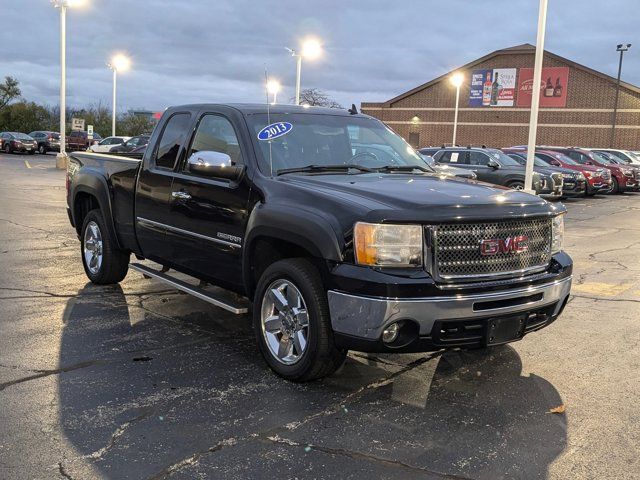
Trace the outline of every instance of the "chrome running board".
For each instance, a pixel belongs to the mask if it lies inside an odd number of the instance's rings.
[[[230,312],[236,314],[246,314],[248,311],[248,301],[244,302],[228,298],[218,293],[211,292],[197,286],[171,276],[163,272],[138,263],[129,264],[132,269],[141,273],[145,276],[153,278],[162,282],[172,287]]]

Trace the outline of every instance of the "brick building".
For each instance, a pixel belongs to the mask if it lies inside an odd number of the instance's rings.
[[[457,139],[458,145],[483,144],[499,147],[527,143],[535,46],[528,44],[496,51],[454,70],[463,74],[464,78],[460,93]],[[616,86],[615,78],[546,51],[543,66],[542,92],[537,139],[537,144],[609,147]],[[382,103],[363,102],[361,108],[363,112],[381,119],[415,146],[450,144],[452,140],[455,99],[455,88],[449,80],[450,72]],[[621,81],[614,147],[640,150],[640,88]],[[489,83],[496,83],[493,89]]]

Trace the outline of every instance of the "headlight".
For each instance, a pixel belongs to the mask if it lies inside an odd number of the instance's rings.
[[[476,180],[477,178],[477,174],[475,172],[471,172],[470,180],[471,179]]]
[[[354,248],[356,262],[361,265],[376,266],[409,267],[421,266],[423,253],[423,227],[415,225],[374,224],[359,222],[354,226]]]
[[[561,251],[563,246],[564,228],[564,213],[553,218],[552,223],[551,254],[557,253]]]

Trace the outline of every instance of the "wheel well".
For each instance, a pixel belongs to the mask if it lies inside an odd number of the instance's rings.
[[[319,271],[324,280],[327,271],[325,263],[306,249],[300,245],[273,237],[261,237],[254,240],[251,244],[250,251],[248,257],[250,268],[247,289],[247,294],[249,298],[253,298],[255,288],[260,278],[264,272],[269,266],[277,261],[289,258],[306,258],[312,261]]]
[[[74,203],[74,219],[77,232],[80,234],[84,220],[87,214],[92,210],[100,208],[98,201],[95,196],[85,192],[81,192],[76,195]]]

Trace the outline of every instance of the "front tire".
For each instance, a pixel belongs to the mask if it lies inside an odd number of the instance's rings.
[[[297,382],[305,382],[324,377],[331,374],[341,366],[345,359],[347,352],[337,348],[334,341],[326,293],[317,268],[309,261],[303,258],[279,260],[268,267],[262,275],[258,283],[254,299],[253,314],[253,324],[257,342],[260,350],[268,365],[279,375],[286,379]]]
[[[130,254],[117,248],[112,241],[100,210],[94,209],[87,214],[83,222],[81,239],[81,249],[83,265],[88,278],[95,284],[112,284],[117,283],[124,279],[127,274]]]
[[[43,145],[41,145],[38,150],[39,154],[44,155],[47,153],[46,147]]]
[[[614,177],[612,175],[612,182],[611,187],[604,192],[604,193],[609,194],[613,194],[620,193],[619,185],[618,180]]]
[[[520,181],[513,181],[508,184],[508,187],[513,189],[516,190],[524,190],[524,182]]]
[[[12,152],[11,147],[8,143],[6,146],[5,144],[5,149],[4,149],[6,154],[11,154]]]

